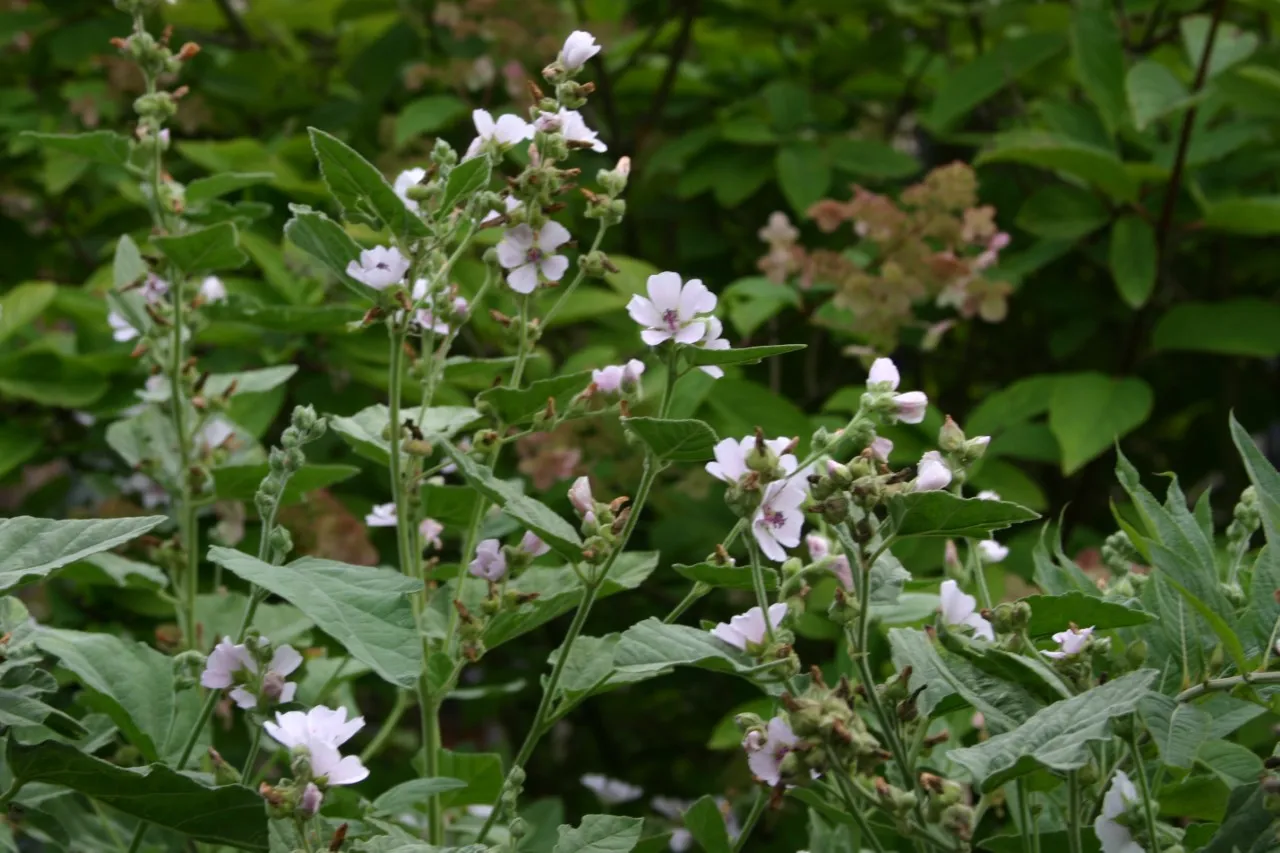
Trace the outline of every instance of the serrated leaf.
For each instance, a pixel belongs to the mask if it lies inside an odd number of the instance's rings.
[[[101,130],[78,134],[62,134],[25,131],[19,134],[19,138],[33,140],[45,150],[55,151],[94,162],[114,166],[123,166],[128,163],[130,154],[130,143],[128,138],[111,131]]]
[[[489,184],[490,167],[487,157],[476,157],[460,163],[451,169],[445,184],[445,188],[441,200],[441,210],[445,212],[451,211],[458,202],[465,197],[473,194]]]
[[[375,404],[350,417],[334,416],[329,417],[329,426],[359,454],[385,466],[389,460],[389,441],[383,437],[389,423],[389,408],[384,404]],[[420,428],[428,441],[437,441],[451,439],[460,431],[481,417],[480,412],[472,408],[460,406],[438,406],[429,408]]]
[[[284,236],[292,243],[319,261],[352,293],[369,302],[377,302],[377,291],[347,275],[346,270],[349,263],[358,259],[361,251],[360,247],[338,224],[320,212],[295,209],[292,218],[284,225]]]
[[[630,853],[638,843],[643,825],[642,818],[609,815],[586,815],[578,827],[563,825],[559,828],[558,839],[552,853]]]
[[[353,657],[365,663],[387,681],[405,687],[415,685],[422,666],[422,648],[408,595],[422,590],[422,582],[390,570],[307,557],[300,558],[282,566],[273,566],[236,550],[215,546],[209,549],[208,559],[241,578],[287,600],[313,621],[316,626],[342,644]]]
[[[166,520],[165,516],[113,519],[81,519],[59,520],[21,516],[0,521],[0,591],[7,590],[36,578],[45,577],[59,569],[93,554],[108,550],[146,533]]]
[[[483,411],[491,412],[507,425],[517,425],[527,422],[546,409],[549,400],[553,400],[557,410],[562,412],[566,410],[571,399],[585,390],[592,381],[591,371],[583,371],[535,381],[522,388],[497,387],[481,392],[476,399],[477,407]]]
[[[889,507],[897,538],[904,538],[916,536],[939,537],[964,537],[987,538],[991,532],[1009,527],[1014,524],[1039,518],[1038,514],[1020,505],[1008,502],[961,498],[946,491],[908,492],[892,498]]]
[[[313,150],[319,163],[322,177],[346,220],[385,226],[402,245],[412,239],[429,236],[429,230],[418,216],[409,210],[378,170],[354,150],[333,136],[312,126],[309,130]]]
[[[8,768],[13,775],[27,784],[41,783],[69,788],[131,816],[184,834],[194,841],[258,851],[268,851],[267,817],[263,800],[257,792],[242,785],[210,786],[196,777],[178,772],[159,764],[137,768],[124,768],[85,754],[70,746],[50,741],[26,747],[10,737],[6,752]]]
[[[692,581],[706,584],[713,587],[748,590],[754,589],[751,568],[744,566],[724,566],[707,562],[689,565],[677,564],[671,566],[678,574]],[[766,590],[772,590],[778,588],[778,576],[776,570],[769,567],[763,567],[763,579]]]
[[[1126,215],[1117,220],[1111,229],[1109,247],[1109,266],[1118,291],[1122,299],[1132,308],[1139,308],[1147,302],[1154,288],[1156,277],[1157,248],[1154,230],[1147,221],[1135,215]]]
[[[582,541],[577,531],[558,514],[542,503],[517,491],[511,484],[496,478],[490,470],[479,465],[469,455],[459,451],[451,445],[445,444],[444,449],[468,483],[502,508],[502,510],[534,532],[548,545],[568,560],[576,563],[582,560]]]
[[[718,350],[711,350],[693,346],[685,347],[683,351],[690,364],[697,365],[711,365],[722,366],[759,363],[764,359],[806,349],[806,344],[781,344]]]
[[[1089,743],[1108,739],[1112,736],[1110,723],[1113,718],[1133,713],[1157,674],[1155,670],[1138,670],[1043,709],[1015,729],[998,735],[976,746],[950,750],[948,757],[968,771],[983,793],[988,792],[1011,780],[1028,774],[1041,767],[1058,772],[1076,770],[1084,766],[1091,758]]]
[[[702,462],[714,457],[714,446],[719,440],[717,435],[708,425],[696,419],[677,420],[642,417],[622,418],[623,428],[642,442],[657,459],[681,462]]]
[[[187,185],[185,193],[186,202],[190,205],[215,199],[248,187],[275,181],[274,172],[223,172],[208,177],[197,179]]]
[[[203,273],[238,268],[248,260],[246,254],[240,249],[235,225],[230,222],[224,222],[176,236],[152,237],[152,244],[187,277]]]
[[[1054,595],[1035,595],[1026,597],[1021,600],[1030,606],[1032,615],[1028,628],[1029,636],[1040,637],[1066,630],[1069,623],[1073,622],[1081,626],[1092,626],[1101,631],[1117,628],[1138,626],[1156,620],[1157,616],[1138,607],[1105,600],[1076,590]]]
[[[1161,759],[1166,765],[1190,770],[1201,747],[1210,736],[1212,717],[1200,707],[1156,693],[1150,693],[1139,703],[1139,712],[1159,751]]]

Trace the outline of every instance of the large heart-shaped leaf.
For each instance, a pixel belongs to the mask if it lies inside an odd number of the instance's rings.
[[[76,519],[58,520],[21,516],[0,521],[0,591],[8,590],[34,579],[45,577],[63,567],[96,553],[106,551],[140,536],[167,520],[165,516],[154,516],[113,519]]]

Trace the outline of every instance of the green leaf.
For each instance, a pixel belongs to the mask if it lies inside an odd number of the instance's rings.
[[[576,563],[582,559],[582,541],[576,530],[559,515],[542,503],[521,493],[512,485],[495,477],[490,470],[479,465],[469,455],[459,451],[450,444],[443,447],[469,484],[501,507],[503,511],[535,533],[548,545],[568,560]]]
[[[976,160],[977,165],[1001,162],[1013,162],[1037,166],[1069,175],[1097,187],[1118,201],[1129,203],[1137,200],[1138,184],[1113,152],[1071,138],[1042,131],[1014,131],[999,137],[994,148],[983,153]]]
[[[1029,774],[1040,766],[1059,773],[1082,768],[1091,758],[1089,743],[1108,740],[1112,736],[1110,722],[1113,718],[1133,713],[1157,674],[1155,670],[1141,670],[1122,676],[1076,696],[1055,703],[1037,713],[1016,729],[995,736],[976,746],[952,750],[947,754],[951,760],[968,770],[984,794],[1011,780]]]
[[[203,273],[236,268],[247,262],[247,257],[239,247],[237,232],[234,223],[223,222],[212,226],[176,236],[154,237],[151,242],[185,275],[192,276]]]
[[[420,135],[436,133],[453,125],[459,119],[467,113],[467,104],[454,95],[431,95],[413,101],[406,105],[395,118],[393,135],[394,145],[397,149],[402,148],[409,142]]]
[[[1026,597],[1021,600],[1030,606],[1032,615],[1028,630],[1029,634],[1035,638],[1066,630],[1070,622],[1083,626],[1092,626],[1099,631],[1141,625],[1156,620],[1156,616],[1137,607],[1106,600],[1077,591],[1052,595],[1035,595]]]
[[[74,584],[116,586],[121,588],[136,589],[161,590],[168,585],[168,577],[156,566],[125,558],[110,552],[102,552],[85,558],[68,566],[59,573],[62,578]]]
[[[886,143],[877,140],[844,138],[834,138],[828,142],[828,152],[832,164],[836,169],[861,178],[899,179],[909,177],[920,171],[921,167],[916,158],[898,150]]]
[[[462,199],[473,194],[488,185],[490,177],[490,167],[487,157],[477,157],[458,164],[450,170],[442,196],[440,210],[447,213]]]
[[[825,196],[830,186],[832,175],[827,152],[814,142],[794,142],[779,148],[776,158],[776,166],[779,186],[795,212],[803,217],[811,205]]]
[[[192,181],[186,188],[185,197],[188,204],[192,205],[218,198],[248,187],[275,181],[274,172],[225,172]]]
[[[638,843],[643,826],[643,819],[636,817],[628,817],[612,815],[586,815],[578,827],[560,826],[557,841],[552,853],[629,853]]]
[[[165,516],[110,519],[83,519],[57,520],[21,516],[0,521],[0,591],[8,590],[37,578],[43,578],[61,568],[93,554],[108,550],[131,540],[151,530],[166,520]]]
[[[289,601],[338,642],[355,658],[367,664],[386,681],[405,687],[414,686],[422,664],[422,648],[408,596],[422,590],[422,582],[390,570],[306,557],[295,560],[283,566],[273,566],[236,550],[215,546],[209,549],[208,559],[241,578]]]
[[[385,404],[375,404],[350,417],[330,416],[329,426],[359,454],[385,466],[389,460],[389,441],[383,437],[389,422],[389,410]],[[424,436],[431,440],[450,439],[461,430],[478,419],[481,415],[477,410],[458,406],[431,407],[421,426]]]
[[[1204,212],[1203,225],[1207,229],[1251,236],[1271,236],[1280,233],[1280,196],[1259,196],[1253,197],[1228,199],[1209,202]]]
[[[160,764],[137,768],[124,768],[85,754],[70,746],[50,741],[27,747],[10,737],[6,752],[8,770],[25,784],[41,783],[66,787],[79,792],[102,804],[144,821],[182,833],[194,841],[249,850],[268,851],[267,819],[264,802],[257,792],[242,785],[211,786],[194,776],[180,773]]]
[[[377,797],[373,802],[373,807],[378,813],[397,817],[402,814],[423,809],[431,796],[465,788],[468,784],[460,779],[444,777],[414,779],[398,784]]]
[[[967,115],[972,109],[1018,79],[1024,74],[1052,58],[1066,45],[1065,39],[1057,33],[1035,33],[1016,39],[1000,40],[990,49],[967,64],[945,77],[923,122],[935,130],[941,131]]]
[[[665,673],[677,666],[692,666],[713,671],[744,675],[754,667],[754,662],[744,654],[715,637],[708,631],[677,624],[666,624],[653,616],[624,630],[614,654],[614,667],[622,672],[641,673],[656,675]]]
[[[1149,548],[1155,568],[1186,600],[1206,621],[1223,644],[1224,649],[1241,671],[1248,669],[1243,646],[1233,627],[1236,617],[1218,582],[1213,562],[1196,561],[1180,550],[1175,550],[1157,542],[1149,542]]]
[[[267,393],[284,384],[296,374],[298,369],[295,364],[278,366],[231,373],[209,374],[202,385],[201,394],[207,398],[221,398],[230,395],[256,394]],[[146,399],[156,402],[164,402],[170,399],[171,391],[167,378],[146,391]]]
[[[724,566],[707,562],[690,565],[675,564],[671,567],[681,576],[689,580],[718,588],[749,590],[754,589],[751,569],[745,566]],[[763,579],[766,590],[773,590],[778,588],[778,576],[776,570],[769,567],[763,567]]]
[[[892,498],[889,507],[895,533],[898,539],[915,536],[968,537],[987,538],[991,532],[1009,527],[1014,524],[1039,518],[1039,514],[1016,504],[1000,501],[961,498],[947,491],[907,492]]]
[[[77,720],[47,704],[39,698],[4,687],[0,687],[0,727],[27,727],[44,726],[68,737],[77,738],[85,737],[88,732]]]
[[[62,667],[70,671],[88,692],[89,704],[109,716],[147,761],[175,760],[187,731],[175,732],[175,720],[187,718],[201,702],[193,690],[175,694],[173,661],[167,656],[143,644],[125,640],[107,633],[91,633],[40,627],[34,640],[42,652],[58,659]]]
[[[1153,332],[1152,345],[1156,350],[1177,350],[1272,359],[1280,354],[1280,305],[1259,299],[1241,298],[1220,302],[1179,302],[1161,316]]]
[[[1105,225],[1109,218],[1109,213],[1103,203],[1095,194],[1077,186],[1055,183],[1035,191],[1020,209],[1016,220],[1019,227],[1043,238],[1073,240],[1084,236]]]
[[[1188,103],[1186,87],[1165,65],[1153,60],[1144,60],[1137,63],[1130,69],[1126,78],[1126,91],[1134,124],[1139,131],[1146,129],[1153,121]]]
[[[1256,491],[1262,522],[1269,548],[1280,549],[1280,475],[1259,449],[1253,439],[1240,423],[1231,414],[1230,425],[1232,437],[1250,479]]]
[[[702,797],[683,813],[683,823],[705,853],[732,853],[732,847],[723,814],[715,798],[708,795]]]
[[[117,243],[113,259],[113,286],[116,291],[122,291],[139,281],[147,275],[149,268],[136,244],[126,233],[120,237]]]
[[[1109,266],[1118,291],[1123,300],[1132,308],[1139,308],[1146,304],[1154,288],[1156,277],[1157,248],[1154,230],[1147,221],[1136,215],[1131,214],[1122,217],[1116,221],[1111,230],[1109,245]]]
[[[1150,387],[1144,380],[1133,377],[1114,379],[1099,373],[1078,373],[1059,376],[1054,385],[1050,402],[1049,425],[1061,448],[1063,473],[1070,475],[1110,448],[1118,440],[1144,423],[1151,412],[1154,397]]]
[[[740,336],[748,337],[755,333],[764,323],[788,307],[799,308],[801,303],[797,292],[787,285],[775,283],[761,276],[753,276],[734,281],[719,295],[730,323]],[[725,352],[723,351],[700,350],[697,352]],[[731,351],[738,352],[749,347]]]
[[[0,395],[34,402],[47,407],[78,409],[92,405],[104,396],[109,389],[108,381],[101,371],[91,366],[91,357],[65,356],[37,345],[0,359]]]
[[[697,347],[686,347],[683,352],[691,365],[716,365],[721,366],[759,363],[764,359],[806,349],[806,344],[781,344],[720,350],[710,350]]]
[[[1216,775],[1232,788],[1247,784],[1259,778],[1264,769],[1262,760],[1249,748],[1241,744],[1219,739],[1204,742],[1196,755],[1196,761]]]
[[[419,217],[410,211],[377,169],[346,144],[324,131],[311,127],[309,131],[313,150],[319,163],[322,176],[346,221],[385,226],[400,244],[407,244],[411,239],[429,236],[429,230]]]
[[[20,329],[27,328],[38,318],[53,301],[57,291],[56,285],[46,282],[24,282],[0,296],[0,344]]]
[[[2,479],[14,469],[26,463],[42,449],[45,443],[46,436],[37,430],[26,429],[16,423],[0,424],[0,479]]]
[[[23,131],[18,138],[33,140],[45,150],[67,154],[93,162],[122,167],[128,163],[130,154],[130,142],[126,137],[111,131],[102,130],[79,134],[60,134]]]
[[[1268,853],[1266,837],[1272,828],[1275,817],[1267,805],[1267,796],[1258,782],[1241,786],[1232,791],[1228,804],[1226,816],[1208,844],[1201,849],[1201,853]]]
[[[1210,32],[1215,30],[1206,79],[1211,80],[1222,71],[1249,58],[1258,47],[1258,36],[1251,32],[1246,32],[1230,22],[1222,21],[1215,25],[1209,15],[1189,15],[1181,18],[1180,25],[1188,64],[1193,68],[1198,68],[1204,55]]]
[[[507,425],[517,425],[527,422],[546,409],[549,400],[554,400],[557,411],[564,412],[572,399],[586,389],[592,380],[590,370],[535,381],[522,388],[495,387],[481,393],[476,397],[477,407],[483,412],[491,412]]]
[[[1202,744],[1209,738],[1212,719],[1208,712],[1195,705],[1179,702],[1170,697],[1155,693],[1148,693],[1139,704],[1139,712],[1159,751],[1161,759],[1166,765],[1187,770],[1191,769]]]
[[[620,634],[615,633],[600,637],[580,636],[574,643],[557,687],[561,699],[557,705],[556,718],[562,717],[584,699],[622,686],[646,680],[652,675],[648,672],[630,673],[617,671],[613,665],[615,650],[621,638]],[[562,648],[558,648],[550,655],[549,665],[554,667]]]
[[[1085,92],[1112,134],[1123,124],[1127,114],[1125,91],[1125,58],[1121,35],[1110,4],[1102,0],[1086,0],[1071,17],[1070,41],[1077,75]]]
[[[700,462],[713,458],[715,445],[719,440],[716,434],[707,424],[697,420],[676,420],[642,417],[621,418],[624,429],[645,445],[658,459],[681,462]]]
[[[290,505],[301,501],[306,494],[347,480],[359,474],[361,470],[355,466],[339,464],[307,464],[289,478],[281,500],[281,505]],[[217,467],[213,471],[215,492],[220,500],[234,500],[249,501],[253,499],[260,485],[269,472],[268,464],[253,464]]]
[[[211,321],[250,325],[275,332],[308,332],[342,333],[347,331],[346,325],[360,320],[364,310],[350,303],[343,304],[307,306],[295,305],[261,305],[233,294],[227,301],[203,306],[202,311]],[[373,293],[366,288],[366,293]]]
[[[322,213],[312,211],[307,208],[294,206],[292,218],[284,225],[284,236],[293,244],[321,262],[348,290],[366,301],[373,302],[377,300],[377,291],[347,275],[346,270],[350,262],[358,260],[361,250],[359,245],[335,222]]]

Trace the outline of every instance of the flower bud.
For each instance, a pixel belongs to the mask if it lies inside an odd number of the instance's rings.
[[[948,414],[938,433],[938,447],[946,453],[959,453],[965,446],[966,438],[963,431]]]
[[[318,811],[323,799],[323,794],[313,782],[308,782],[299,800],[297,811],[298,816],[306,820],[314,816]]]
[[[960,452],[961,460],[967,464],[975,462],[984,456],[990,441],[990,436],[980,436],[967,440]]]

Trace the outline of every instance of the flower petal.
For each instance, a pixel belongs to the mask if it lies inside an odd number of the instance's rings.
[[[539,265],[543,277],[550,281],[559,281],[568,269],[569,263],[568,259],[562,255],[552,255],[543,258]]]
[[[531,293],[537,288],[538,282],[537,264],[528,263],[518,267],[509,273],[507,281],[512,290],[518,293],[527,294]]]

